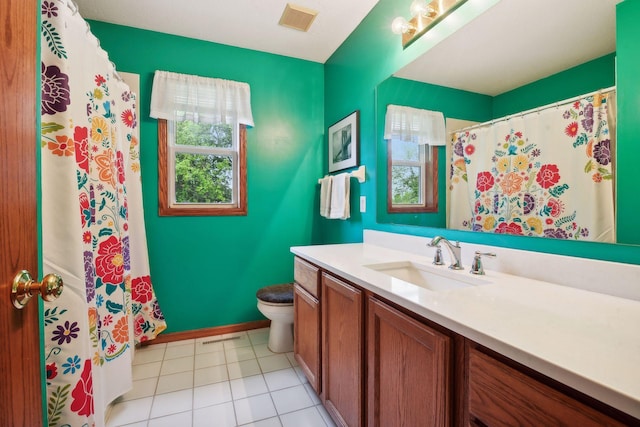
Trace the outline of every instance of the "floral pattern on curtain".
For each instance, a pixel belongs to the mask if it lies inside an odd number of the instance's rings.
[[[613,95],[596,94],[582,98],[561,108],[552,108],[454,134],[452,161],[450,172],[452,206],[449,225],[454,228],[496,233],[580,240],[614,241],[612,148],[613,134],[610,130],[616,120],[608,111]]]
[[[167,326],[150,282],[142,209],[136,96],[117,76],[105,53],[99,47],[83,19],[63,1],[46,1],[42,3],[41,96],[43,257],[46,271],[56,272],[64,278],[65,290],[58,300],[45,304],[44,323],[47,388],[47,413],[50,426],[103,425],[107,404],[130,389],[133,345],[156,337]],[[129,189],[138,196],[141,200],[130,200]]]

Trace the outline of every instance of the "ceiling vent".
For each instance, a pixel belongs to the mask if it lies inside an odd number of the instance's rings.
[[[291,4],[287,4],[279,22],[279,25],[305,32],[308,31],[318,13],[317,11],[303,7]]]

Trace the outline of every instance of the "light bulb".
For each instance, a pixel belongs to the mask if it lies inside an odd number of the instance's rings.
[[[409,29],[410,26],[407,20],[403,17],[396,17],[393,21],[391,27],[393,33],[398,34],[402,34],[406,33]]]
[[[432,17],[436,15],[438,11],[434,7],[430,5],[431,0],[413,0],[410,6],[410,12],[412,16],[419,16]]]

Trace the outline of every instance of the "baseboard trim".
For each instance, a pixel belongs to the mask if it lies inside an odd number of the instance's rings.
[[[241,332],[256,329],[265,328],[270,326],[270,320],[266,319],[262,320],[254,321],[237,324],[208,328],[179,332],[161,334],[153,340],[146,341],[140,344],[143,346],[165,343],[190,339],[194,339],[206,337],[214,335],[218,335],[230,333]]]

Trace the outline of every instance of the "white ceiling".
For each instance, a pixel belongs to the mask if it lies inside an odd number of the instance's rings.
[[[323,63],[327,60],[376,4],[379,0],[294,0],[289,3],[318,11],[318,15],[307,33],[277,25],[288,0],[188,0],[184,1],[168,0],[111,0],[107,1],[85,0],[76,0],[81,14],[85,18],[198,39]]]
[[[615,6],[620,0],[502,0],[461,29],[432,48],[424,55],[394,74],[395,76],[494,96],[615,51]]]

